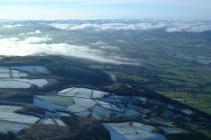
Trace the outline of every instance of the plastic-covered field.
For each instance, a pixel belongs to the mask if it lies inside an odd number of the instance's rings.
[[[101,91],[95,90],[84,88],[73,88],[75,87],[71,88],[65,89],[59,92],[58,95],[66,96],[70,96],[82,98],[101,98],[107,95],[109,95],[109,93]]]
[[[4,105],[0,105],[0,132],[2,132],[4,133],[9,131],[16,132],[20,131],[21,129],[30,127],[33,124],[37,122],[40,118],[33,116],[32,116],[21,114],[16,113],[14,112],[23,108],[19,106],[12,106]]]
[[[141,140],[166,140],[166,139],[163,135],[156,133],[152,132],[156,129],[155,128],[149,125],[145,125],[141,123],[132,123],[126,122],[124,123],[105,123],[103,124],[110,133],[112,139],[122,139],[135,140],[139,140],[141,137]]]
[[[74,88],[70,88],[60,91],[57,95],[51,96],[35,96],[34,102],[36,106],[36,100],[39,100],[39,104],[37,104],[37,106],[49,109],[49,106],[52,106],[52,111],[64,109],[64,111],[68,111],[76,114],[80,116],[86,117],[90,116],[96,119],[103,120],[114,119],[119,117],[130,118],[136,118],[140,116],[143,109],[138,107],[139,106],[131,105],[126,106],[122,100],[123,99],[124,101],[124,98],[116,95],[101,91],[94,90],[85,88],[76,88],[72,87]],[[66,100],[71,97],[71,100]],[[115,99],[114,101],[112,98],[113,96]],[[65,101],[65,106],[64,104],[62,101]],[[58,106],[57,110],[55,107],[57,107]],[[39,105],[42,104],[42,106]],[[117,101],[119,102],[114,102]]]
[[[0,79],[16,78],[26,77],[29,75],[27,73],[15,70],[8,68],[0,67]]]
[[[52,118],[45,118],[41,119],[38,123],[39,124],[51,124],[61,126],[65,126],[66,124],[62,121],[60,119]]]
[[[44,79],[0,79],[0,88],[5,89],[27,89],[33,87],[31,86],[36,86],[40,88],[41,88],[48,85],[49,81],[48,83],[48,80]]]
[[[48,85],[49,81],[48,83],[48,80],[44,79],[17,79],[17,81],[19,81],[31,84],[32,85],[39,86],[37,87],[41,88],[45,86]]]
[[[0,67],[0,89],[27,89],[32,87],[33,86],[40,88],[42,88],[49,84],[50,83],[48,80],[44,79],[30,78],[30,74],[46,74],[50,72],[44,67],[42,66],[18,66],[16,67]]]
[[[49,74],[50,73],[48,69],[46,67],[42,66],[15,66],[17,67],[12,67],[12,69],[13,69],[25,72],[33,74]]]
[[[27,89],[31,87],[31,84],[25,82],[13,80],[0,80],[0,89]]]
[[[26,115],[16,113],[14,112],[23,108],[19,106],[14,106],[0,105],[0,120],[2,120],[14,122],[29,124],[33,124],[37,121],[40,119],[38,117]]]

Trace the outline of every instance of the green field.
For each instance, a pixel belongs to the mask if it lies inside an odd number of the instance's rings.
[[[207,113],[211,115],[211,95],[209,94],[195,94],[185,93],[179,92],[181,93],[169,92],[161,92],[161,94],[170,98],[181,102],[189,105],[198,109]]]

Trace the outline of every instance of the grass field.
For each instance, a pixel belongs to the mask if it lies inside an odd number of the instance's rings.
[[[192,131],[195,132],[199,133],[206,136],[211,139],[211,134],[210,131],[211,133],[210,129],[207,128],[203,126],[196,124],[190,123],[186,123],[185,126],[187,129]]]
[[[161,92],[161,94],[170,98],[181,102],[189,105],[194,107],[211,115],[211,94],[194,94],[178,92],[179,93],[173,92]]]

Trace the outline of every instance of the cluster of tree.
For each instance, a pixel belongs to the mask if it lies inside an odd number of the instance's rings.
[[[14,133],[10,132],[6,133],[8,134],[0,133],[0,140],[19,140]]]
[[[63,117],[62,119],[67,125],[68,126],[49,125],[45,125],[37,124],[32,126],[31,128],[25,129],[23,133],[19,136],[20,140],[110,140],[110,135],[108,131],[98,122],[95,121],[88,118],[80,119],[79,118],[75,116],[70,116],[72,117]],[[9,139],[4,139],[7,140],[11,140]]]

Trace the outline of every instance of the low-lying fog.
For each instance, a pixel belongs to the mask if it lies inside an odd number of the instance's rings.
[[[79,21],[71,21],[0,21],[0,55],[5,56],[16,56],[39,55],[62,55],[72,57],[92,60],[104,63],[121,64],[130,64],[134,65],[142,63],[139,58],[144,57],[143,52],[148,53],[160,52],[160,49],[153,49],[156,48],[156,44],[164,44],[163,50],[165,50],[165,46],[167,46],[163,40],[165,36],[172,37],[172,42],[175,41],[175,35],[180,34],[202,34],[211,31],[211,22],[170,21],[142,20],[126,21],[128,20],[115,20],[113,21],[109,20]]]

